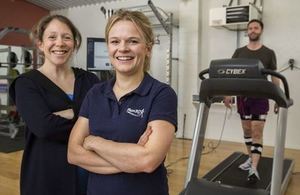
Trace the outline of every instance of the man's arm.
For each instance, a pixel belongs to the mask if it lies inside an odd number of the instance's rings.
[[[271,76],[272,83],[278,86],[279,88],[280,86],[280,79],[274,76]]]

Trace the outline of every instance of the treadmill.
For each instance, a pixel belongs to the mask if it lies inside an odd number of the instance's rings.
[[[285,140],[288,108],[292,106],[293,102],[289,95],[289,90],[287,82],[284,76],[276,72],[270,70],[264,69],[260,61],[255,59],[247,59],[238,58],[234,59],[223,59],[211,61],[210,67],[199,74],[200,79],[202,80],[199,95],[199,108],[195,126],[184,189],[179,195],[277,195],[283,195],[287,187],[295,162],[290,159],[284,159]],[[271,99],[275,101],[279,107],[277,125],[273,158],[261,157],[258,169],[261,179],[256,183],[252,184],[247,181],[247,171],[238,170],[238,165],[245,161],[249,156],[242,153],[236,152],[231,155],[209,172],[202,178],[197,178],[200,165],[201,155],[204,141],[207,122],[210,107],[215,98],[227,96],[237,96],[240,95],[251,97],[258,97]],[[283,83],[284,91],[266,79],[268,75],[274,76],[280,79]],[[208,75],[207,79],[204,75]]]

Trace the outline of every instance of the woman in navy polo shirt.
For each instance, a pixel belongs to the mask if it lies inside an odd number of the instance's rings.
[[[95,85],[88,93],[82,105],[78,119],[70,135],[68,151],[68,159],[70,163],[78,165],[90,171],[88,186],[88,195],[104,194],[111,195],[168,195],[168,184],[164,162],[165,157],[170,147],[177,125],[177,97],[171,87],[154,79],[147,73],[150,63],[151,52],[154,40],[150,22],[146,16],[140,12],[120,10],[109,19],[106,28],[105,36],[107,41],[109,56],[116,72],[115,78],[104,83]]]

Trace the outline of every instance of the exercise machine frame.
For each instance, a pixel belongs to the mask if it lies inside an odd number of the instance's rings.
[[[249,97],[260,97],[272,99],[276,102],[279,108],[275,141],[273,165],[272,171],[270,195],[280,195],[284,193],[288,181],[284,180],[285,184],[281,185],[282,181],[282,176],[285,142],[288,108],[294,103],[290,98],[288,85],[285,77],[278,73],[273,71],[264,69],[259,60],[245,59],[223,59],[212,61],[209,69],[203,71],[198,75],[202,80],[199,95],[200,104],[196,121],[194,134],[191,149],[185,183],[185,190],[180,194],[188,195],[195,194],[196,189],[205,189],[204,194],[210,193],[213,194],[250,194],[270,194],[264,190],[243,188],[234,186],[223,185],[219,183],[213,183],[206,180],[197,178],[200,165],[201,154],[204,141],[209,110],[213,97],[242,95]],[[266,75],[275,76],[281,80],[284,88],[284,92],[277,86],[267,80]],[[209,73],[209,78],[205,78],[204,75]]]

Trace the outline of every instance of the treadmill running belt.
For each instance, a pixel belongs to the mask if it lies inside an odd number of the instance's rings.
[[[252,184],[247,181],[248,171],[244,171],[239,169],[238,166],[247,160],[248,156],[248,155],[243,154],[230,166],[221,174],[215,178],[213,180],[222,184],[249,188],[256,189],[264,189],[269,190],[270,186],[271,177],[272,171],[272,166],[273,160],[272,158],[264,157],[261,158],[259,164],[258,169],[259,175],[261,180],[256,183]],[[290,160],[285,160],[284,162],[283,179],[289,167],[291,162],[288,161]],[[212,180],[212,179],[211,174],[207,174],[204,178],[210,180]],[[217,172],[217,169],[213,171]],[[232,155],[233,155],[237,153],[233,153]],[[206,176],[209,175],[208,177]]]
[[[262,158],[258,166],[258,172],[261,180],[257,183],[251,184],[247,181],[248,171],[244,171],[239,169],[238,166],[247,160],[248,156],[244,155],[236,161],[228,169],[223,172],[223,174],[216,178],[215,181],[219,181],[223,184],[231,185],[236,186],[259,189],[266,189],[269,185],[271,180],[272,166],[272,159],[270,158]]]

